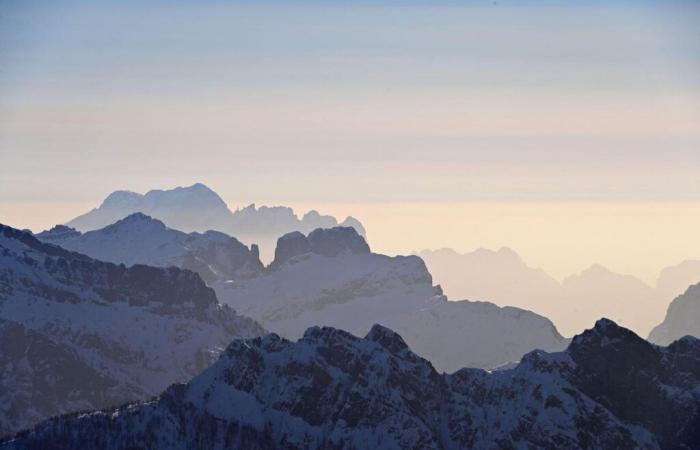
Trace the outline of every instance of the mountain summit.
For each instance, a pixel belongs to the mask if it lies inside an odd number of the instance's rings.
[[[289,339],[300,339],[307,328],[317,325],[336,327],[360,336],[367,333],[376,322],[395,329],[418,354],[429,359],[438,370],[453,371],[465,366],[488,368],[518,360],[532,349],[562,350],[567,342],[548,319],[528,311],[512,307],[500,308],[488,302],[448,301],[440,287],[433,285],[432,278],[421,258],[414,256],[388,256],[371,252],[370,247],[354,228],[335,227],[330,229],[317,229],[306,235],[299,232],[289,233],[279,238],[274,261],[261,276],[230,282],[213,283],[219,299],[241,313],[253,318],[267,329]]]
[[[331,228],[337,226],[352,227],[362,236],[366,235],[365,229],[357,219],[349,216],[341,223],[333,216],[322,215],[312,210],[299,218],[291,208],[280,206],[273,207],[250,205],[232,212],[218,194],[203,184],[197,183],[191,186],[174,188],[169,190],[152,190],[144,194],[127,191],[115,191],[106,198],[99,207],[73,219],[64,225],[82,232],[103,228],[131,214],[139,212],[163,221],[168,227],[187,232],[213,230],[224,232],[249,244],[258,243],[263,250],[263,258],[267,261],[271,260],[277,238],[285,233],[296,231],[307,233],[318,228]]]
[[[100,260],[128,265],[141,264],[162,267],[174,266],[195,271],[209,284],[219,280],[230,280],[258,276],[263,270],[263,265],[259,259],[258,249],[254,244],[249,248],[234,238],[223,233],[211,231],[204,233],[193,232],[189,234],[169,228],[161,221],[141,213],[132,214],[104,228],[83,233],[65,226],[58,226],[35,235],[42,241],[52,243],[73,251],[79,252]]]
[[[560,353],[530,352],[516,368],[489,373],[478,369],[463,369],[451,375],[440,374],[426,361],[412,352],[397,333],[376,324],[363,339],[329,327],[312,327],[295,343],[273,335],[231,342],[218,361],[186,384],[174,385],[151,402],[131,405],[117,409],[51,420],[5,444],[4,449],[56,448],[111,449],[125,448],[278,449],[345,449],[358,448],[454,450],[458,449],[525,448],[556,449],[691,449],[700,446],[700,341],[691,337],[665,348],[652,345],[609,320],[601,320],[591,329],[576,337],[567,351]]]
[[[0,225],[0,436],[16,432],[48,417],[81,410],[107,407],[156,395],[172,383],[185,381],[215,360],[223,347],[236,337],[253,337],[265,332],[260,326],[218,302],[215,294],[196,273],[174,267],[160,268],[137,264],[130,267],[99,261],[54,245],[41,242],[29,233]],[[161,227],[160,223],[144,216],[133,216],[120,223],[118,227]],[[53,229],[54,234],[74,235],[64,229]]]

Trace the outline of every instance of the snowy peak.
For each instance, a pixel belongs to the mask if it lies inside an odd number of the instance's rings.
[[[183,307],[201,310],[218,304],[214,291],[206,286],[198,275],[190,271],[172,267],[166,269],[140,265],[129,267],[96,260],[79,253],[67,251],[60,247],[42,243],[30,234],[0,224],[1,237],[0,247],[4,248],[8,264],[10,259],[31,258],[53,277],[60,277],[61,281],[71,284],[88,284],[92,287],[109,292],[103,297],[111,302],[125,302],[131,305],[162,305],[162,307]],[[57,300],[61,298],[60,294],[47,292],[43,295],[58,295]]]
[[[150,190],[145,195],[129,191],[117,191],[110,194],[99,207],[70,221],[67,225],[82,231],[87,231],[102,228],[132,213],[140,212],[155,217],[176,228],[187,230],[201,230],[207,228],[219,228],[231,214],[223,200],[213,191],[200,182],[191,186],[179,187],[169,190]]]
[[[126,209],[137,208],[142,205],[143,195],[130,191],[124,190],[121,190],[110,193],[105,199],[100,206],[101,209]]]
[[[174,267],[160,268],[143,265],[126,266],[100,261],[55,245],[40,242],[31,234],[0,225],[0,367],[7,369],[0,378],[0,436],[17,431],[47,417],[88,409],[101,408],[153,396],[172,383],[185,381],[211,363],[233,338],[258,336],[264,332],[254,321],[237,315],[232,309],[219,303],[213,290],[207,287],[197,273]],[[8,342],[11,348],[1,348]]]
[[[62,232],[68,227],[63,227],[57,232],[52,231],[39,233],[38,237],[68,249],[82,253],[100,260],[129,265],[142,264],[160,267],[174,266],[191,270],[197,273],[208,283],[220,280],[230,280],[256,276],[262,272],[263,268],[257,247],[251,246],[250,249],[236,239],[221,232],[211,231],[189,234],[169,228],[161,221],[138,211],[104,228],[80,234],[79,232]]]
[[[648,345],[648,343],[631,331],[618,325],[613,321],[606,318],[602,318],[597,321],[592,329],[588,329],[573,338],[570,347],[575,349],[582,348],[597,348],[614,345],[618,348],[643,343]]]
[[[333,257],[342,254],[370,254],[370,249],[363,237],[359,235],[354,228],[346,227],[335,227],[328,229],[316,229],[307,236],[300,232],[287,233],[278,239],[275,256],[271,267],[276,268],[295,257],[310,253],[328,257]]]
[[[388,328],[378,324],[375,324],[370,330],[365,339],[379,344],[394,354],[409,348],[407,345],[399,334]]]
[[[51,230],[46,230],[36,235],[39,239],[45,242],[52,243],[59,245],[64,241],[77,237],[81,235],[81,233],[73,228],[62,225],[57,225],[50,229]]]
[[[375,325],[365,339],[329,327],[309,329],[296,343],[274,336],[234,341],[213,365],[186,384],[173,386],[155,400],[114,410],[49,421],[5,446],[9,448],[42,448],[60,443],[66,447],[112,449],[130,447],[147,448],[275,449],[380,448],[416,448],[432,450],[467,448],[491,448],[505,444],[512,448],[696,448],[700,440],[700,394],[696,388],[700,381],[699,348],[685,345],[681,360],[679,350],[649,346],[656,357],[651,363],[635,349],[619,360],[606,361],[605,347],[593,350],[588,360],[564,353],[554,354],[535,352],[516,368],[492,372],[467,368],[450,375],[438,374],[428,362],[407,349],[393,331]],[[612,322],[599,322],[592,333],[620,333]],[[639,370],[629,370],[630,363],[639,364]]]
[[[162,221],[152,218],[152,217],[140,212],[135,212],[101,230],[105,233],[128,232],[138,232],[149,231],[158,232],[166,229],[165,225]]]
[[[144,203],[164,208],[167,207],[176,207],[188,209],[205,209],[228,211],[226,203],[222,200],[220,196],[208,187],[201,183],[196,183],[187,187],[177,187],[171,190],[152,190],[146,193],[143,197]]]
[[[393,348],[409,346],[420,355],[429,359],[438,370],[451,371],[466,366],[488,368],[519,359],[532,349],[563,350],[567,344],[549,320],[528,311],[515,308],[500,308],[490,303],[448,301],[439,286],[434,286],[431,275],[421,258],[414,256],[388,256],[372,253],[366,243],[354,229],[338,227],[328,230],[317,230],[306,236],[299,232],[289,233],[279,239],[275,259],[263,276],[236,283],[219,283],[214,285],[219,299],[240,312],[257,320],[267,329],[289,339],[297,339],[313,325],[337,327],[356,335],[378,340]],[[386,329],[372,325],[379,323],[398,331],[402,338]]]
[[[121,190],[112,193],[96,208],[69,221],[66,225],[83,232],[103,228],[133,213],[140,212],[162,221],[169,227],[186,232],[203,232],[207,230],[217,230],[236,237],[249,245],[253,243],[259,244],[263,258],[267,261],[272,260],[275,242],[279,236],[294,231],[308,233],[318,228],[331,228],[339,225],[335,217],[321,214],[313,209],[299,218],[292,208],[283,206],[264,206],[256,207],[254,203],[232,212],[218,194],[202,183],[197,183],[191,186],[182,187],[166,190],[151,190],[144,194]],[[359,221],[352,217],[347,217],[341,225],[354,228],[360,235],[365,235],[365,229]]]
[[[132,209],[137,210],[141,209],[148,210],[161,207],[176,206],[187,208],[207,209],[208,208],[227,208],[225,202],[212,190],[203,184],[197,183],[190,186],[184,187],[179,187],[169,190],[150,190],[145,194],[141,194],[130,191],[122,190],[111,193],[100,205],[100,209],[113,209],[117,210]]]

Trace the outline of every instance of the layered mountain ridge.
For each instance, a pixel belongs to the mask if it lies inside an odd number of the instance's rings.
[[[186,380],[211,363],[232,338],[262,335],[265,331],[254,321],[237,315],[232,309],[219,303],[214,292],[193,272],[174,267],[159,268],[142,265],[125,266],[105,262],[40,241],[30,234],[0,224],[0,332],[2,336],[0,408],[0,435],[11,433],[51,416],[77,410],[101,408],[155,395],[172,383]]]
[[[431,274],[418,256],[389,256],[373,253],[362,237],[352,228],[335,227],[331,229],[317,229],[305,236],[301,233],[290,233],[279,238],[275,259],[263,275],[251,279],[217,283],[213,285],[219,299],[244,314],[253,318],[267,329],[289,339],[299,339],[310,326],[320,325],[340,328],[358,336],[366,334],[375,322],[397,330],[419,354],[429,359],[439,370],[452,371],[465,366],[489,368],[520,359],[523,354],[537,347],[553,351],[563,349],[567,342],[547,318],[516,308],[500,308],[487,302],[449,301],[439,286],[433,286]]]
[[[276,239],[283,234],[294,231],[307,233],[317,228],[329,228],[337,226],[352,227],[361,235],[366,236],[365,229],[358,220],[350,216],[341,221],[332,216],[321,214],[313,210],[305,213],[300,219],[291,208],[282,206],[269,207],[265,206],[258,207],[254,204],[231,211],[219,195],[202,183],[197,183],[191,186],[166,190],[152,190],[144,194],[127,191],[115,191],[108,196],[99,207],[73,219],[64,225],[83,232],[95,230],[105,227],[134,213],[140,212],[160,220],[170,227],[187,232],[214,230],[220,231],[236,237],[249,245],[255,243],[259,244],[264,260],[270,260]]]
[[[100,260],[127,265],[141,264],[162,267],[174,266],[195,271],[208,283],[220,280],[239,279],[257,276],[263,271],[263,265],[259,258],[259,250],[254,244],[249,248],[234,238],[220,232],[212,231],[186,233],[169,228],[161,221],[141,213],[134,213],[118,221],[101,229],[82,233],[74,229],[61,225],[37,234],[37,238],[43,241],[55,244],[67,249],[85,254]]]
[[[505,247],[498,250],[478,249],[472,252],[461,254],[449,249],[425,250],[417,254],[425,260],[428,268],[450,297],[488,300],[502,306],[510,305],[531,310],[549,317],[566,336],[577,333],[599,317],[606,316],[642,335],[647,335],[653,326],[657,324],[671,300],[686,290],[689,285],[700,281],[700,265],[695,261],[686,261],[676,266],[662,270],[656,286],[648,285],[636,277],[616,273],[596,263],[579,274],[572,275],[560,282],[542,270],[528,266],[516,252]]]
[[[574,339],[563,353],[530,352],[515,368],[491,373],[477,369],[463,369],[451,375],[437,373],[430,363],[413,353],[398,333],[377,325],[362,339],[340,330],[324,327],[311,327],[297,343],[273,335],[231,342],[217,362],[186,384],[175,384],[154,400],[105,411],[52,419],[2,445],[6,449],[53,448],[113,449],[130,447],[160,449],[200,448],[205,449],[339,449],[362,448],[404,449],[517,448],[566,449],[616,448],[621,449],[691,449],[700,446],[700,341],[689,336],[666,347],[656,347],[605,318]]]
[[[448,302],[418,256],[392,257],[373,253],[364,239],[351,227],[339,227],[315,230],[306,235],[299,232],[288,233],[279,238],[273,262],[265,269],[253,250],[220,233],[190,234],[169,229],[159,220],[137,213],[110,226],[87,233],[67,232],[65,226],[36,236],[108,261],[157,265],[174,265],[195,270],[214,288],[220,301],[229,305],[239,312],[254,319],[267,329],[290,339],[300,338],[308,327],[316,325],[334,326],[358,335],[365,335],[374,323],[381,323],[399,331],[418,353],[428,358],[441,370],[451,371],[466,366],[489,368],[516,360],[535,347],[553,351],[563,349],[567,342],[546,318],[515,308],[500,308],[484,302]],[[193,251],[205,245],[214,247],[208,254]],[[238,261],[238,264],[226,264],[222,270],[222,261]],[[192,260],[200,262],[197,266],[183,263]],[[195,255],[196,259],[182,256]]]

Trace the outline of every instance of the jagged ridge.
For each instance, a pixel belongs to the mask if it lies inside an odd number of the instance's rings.
[[[214,292],[194,272],[172,267],[164,269],[140,265],[129,267],[100,261],[38,240],[27,233],[0,224],[0,320],[3,324],[0,331],[13,345],[2,352],[2,386],[0,399],[0,435],[11,433],[49,416],[80,409],[104,407],[154,395],[173,382],[186,380],[214,360],[223,346],[233,338],[260,335],[265,331],[252,320],[238,316],[232,309],[219,303]],[[14,351],[23,344],[26,352]]]
[[[187,384],[172,386],[154,401],[105,412],[52,420],[8,443],[2,448],[25,449],[49,445],[53,448],[125,448],[131,446],[147,448],[345,449],[352,448],[474,449],[511,448],[579,449],[584,448],[650,449],[695,448],[700,444],[700,341],[689,337],[666,348],[656,347],[605,319],[576,338],[566,352],[551,354],[538,351],[529,353],[515,369],[489,373],[476,369],[464,369],[451,375],[438,374],[429,363],[411,352],[397,333],[376,325],[363,340],[338,329],[313,327],[295,344],[273,334],[260,338],[233,341],[215,364]],[[618,377],[610,379],[610,370],[601,361],[613,362]]]

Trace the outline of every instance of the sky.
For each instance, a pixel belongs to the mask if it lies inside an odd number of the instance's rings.
[[[0,222],[40,230],[96,206],[113,189],[141,191],[202,182],[214,188],[233,208],[251,203],[289,205],[358,217],[367,224],[373,248],[392,254],[445,246],[465,251],[478,247],[512,246],[530,263],[561,277],[597,262],[652,280],[660,267],[700,256],[700,176],[700,2],[680,1],[505,1],[165,2],[13,2],[0,0]]]

